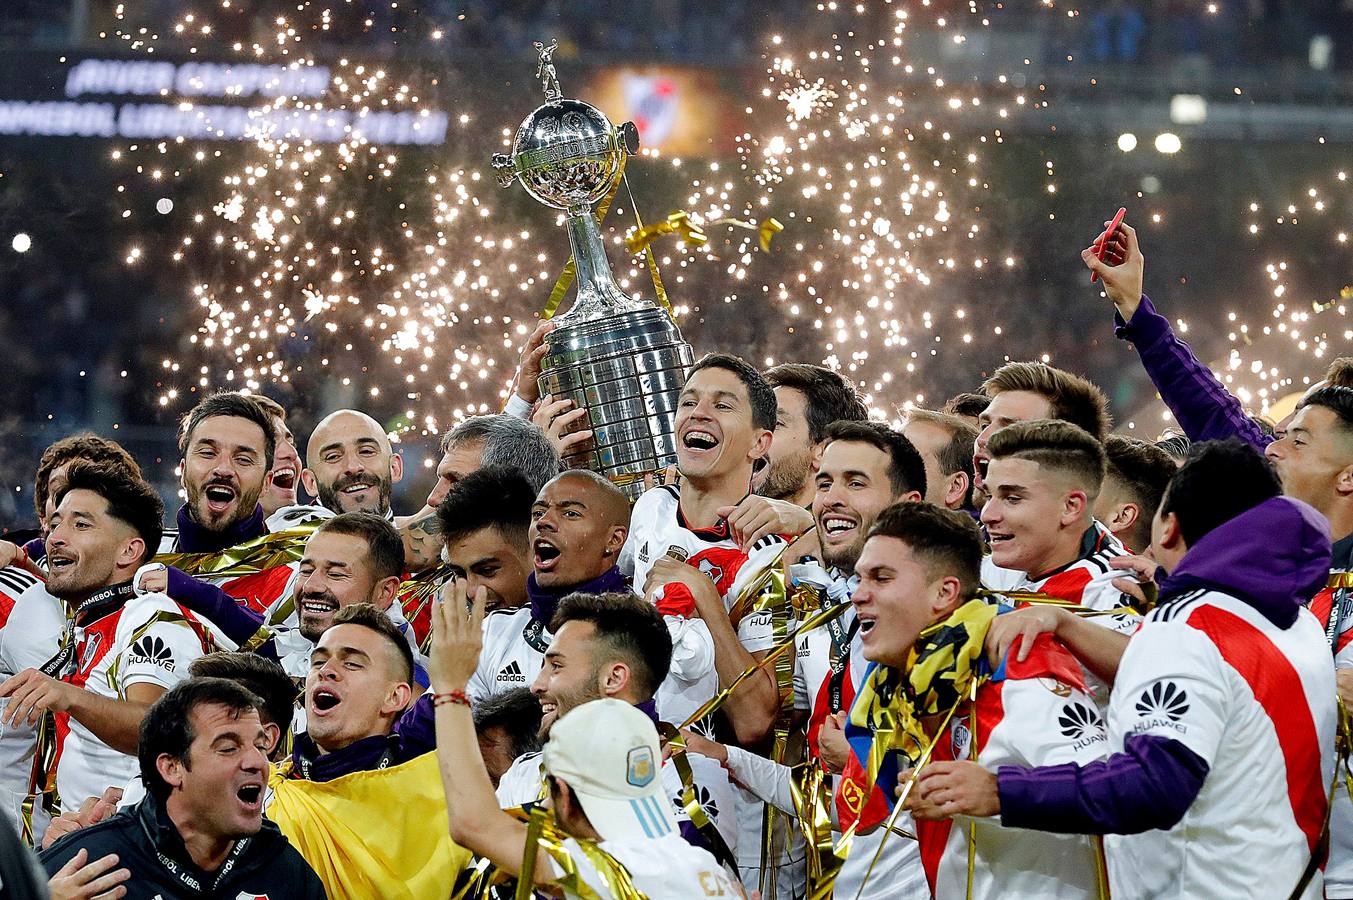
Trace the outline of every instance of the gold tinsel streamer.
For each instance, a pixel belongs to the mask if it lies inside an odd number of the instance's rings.
[[[197,577],[230,578],[246,576],[300,560],[306,543],[319,521],[305,527],[294,528],[267,534],[219,551],[206,553],[165,553],[156,555],[154,562],[170,566]]]
[[[738,869],[737,860],[713,822],[700,804],[696,792],[692,768],[688,758],[685,740],[679,731],[669,723],[661,722],[658,730],[671,751],[670,760],[676,768],[682,788],[681,798],[683,807],[692,824],[705,840],[710,850],[719,862],[732,867],[733,872]]]
[[[690,245],[702,245],[708,242],[708,237],[700,226],[692,221],[685,210],[678,210],[669,214],[664,221],[654,224],[638,228],[624,239],[630,254],[637,254],[645,250],[662,235],[677,234],[682,241]]]

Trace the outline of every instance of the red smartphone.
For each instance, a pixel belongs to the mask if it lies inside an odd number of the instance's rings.
[[[1092,247],[1092,251],[1098,260],[1102,261],[1107,250],[1108,241],[1118,229],[1126,213],[1126,207],[1119,207],[1111,223],[1101,237]],[[1092,272],[1091,283],[1099,281],[1098,272]]]

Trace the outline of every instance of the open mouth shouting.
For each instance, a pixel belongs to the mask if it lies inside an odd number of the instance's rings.
[[[973,460],[974,470],[974,487],[980,490],[985,488],[985,480],[987,476],[990,459],[984,451],[979,451],[974,454]]]
[[[230,510],[238,497],[238,492],[234,486],[227,482],[211,482],[204,486],[203,495],[209,512],[214,516],[221,516]]]
[[[561,557],[561,551],[549,540],[545,538],[537,538],[533,545],[533,567],[536,572],[548,572],[554,569]]]
[[[273,470],[271,474],[270,479],[272,486],[283,491],[293,491],[296,486],[297,471],[295,467],[287,465]]]
[[[47,555],[47,564],[50,572],[55,573],[67,571],[75,565],[77,559],[73,556],[59,551],[54,552]]]
[[[252,815],[261,815],[263,806],[264,783],[259,777],[251,777],[237,787],[236,797],[246,812]]]
[[[309,715],[321,718],[332,712],[342,701],[338,693],[331,687],[327,685],[316,686],[311,695],[309,705],[311,709]]]

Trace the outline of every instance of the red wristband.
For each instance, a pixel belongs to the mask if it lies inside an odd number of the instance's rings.
[[[471,700],[463,690],[453,690],[445,692],[433,694],[433,704],[434,708],[449,704],[462,705],[470,709],[471,705]]]

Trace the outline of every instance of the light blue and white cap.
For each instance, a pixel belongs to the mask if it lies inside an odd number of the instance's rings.
[[[604,840],[652,839],[678,832],[677,821],[659,775],[662,759],[657,731],[649,716],[624,701],[611,698],[591,701],[575,707],[553,724],[543,756],[546,773],[566,783],[577,796],[591,824]]]

